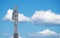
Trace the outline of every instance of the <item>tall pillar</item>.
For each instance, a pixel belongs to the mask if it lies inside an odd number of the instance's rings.
[[[18,31],[17,33],[18,25],[18,15],[17,6],[15,6],[14,9],[13,13],[12,18],[14,22],[14,34],[13,38],[18,38]]]

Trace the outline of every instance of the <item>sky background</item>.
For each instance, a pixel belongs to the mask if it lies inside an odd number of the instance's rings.
[[[26,17],[32,17],[34,13],[35,14],[35,11],[45,10],[44,11],[51,10],[53,13],[60,15],[60,0],[0,0],[0,38],[11,38],[14,32],[14,23],[10,21],[5,21],[3,20],[4,17],[7,14],[8,9],[12,9],[13,11],[14,7],[16,5],[18,6],[18,13],[24,14],[24,16],[26,16]],[[52,23],[44,24],[44,23],[40,24],[40,23],[31,23],[31,22],[20,22],[18,23],[18,33],[21,35],[20,37],[22,37],[22,38],[60,38],[60,36],[59,36],[60,34],[59,34],[60,33],[60,24],[56,24],[55,22],[53,25]],[[38,35],[36,35],[38,32],[43,32],[45,30],[46,31],[47,30],[47,31],[53,31],[57,33],[56,37],[55,35],[54,36],[38,36]],[[32,37],[31,35],[33,35]],[[59,20],[60,20],[60,19]],[[60,22],[59,22],[60,23]],[[49,32],[48,32],[49,33]],[[32,34],[31,34],[32,33]],[[36,33],[36,34],[35,33]],[[34,34],[35,34],[35,35]]]

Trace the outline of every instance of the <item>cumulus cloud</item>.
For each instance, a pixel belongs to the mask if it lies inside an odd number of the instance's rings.
[[[32,22],[38,22],[41,21],[39,22],[49,23],[53,23],[60,24],[60,15],[58,14],[56,14],[50,10],[45,11],[41,10],[42,11],[36,11],[34,15],[33,13],[32,19],[31,17]]]
[[[21,22],[29,22],[31,20],[27,17],[23,15],[25,14],[18,14],[18,21]]]
[[[39,23],[49,23],[60,24],[60,14],[57,14],[51,11],[52,10],[43,11],[45,10],[41,10],[39,11],[35,11],[35,13],[30,17],[32,18],[24,16],[24,14],[19,14],[18,12],[18,21],[21,22],[26,22]],[[7,14],[4,16],[3,20],[5,20],[14,21],[12,20],[12,16],[13,10],[12,9],[8,9]]]
[[[3,20],[8,20],[12,21],[12,14],[13,10],[11,9],[10,9],[6,12],[8,13],[4,16]]]
[[[45,29],[45,30],[34,33],[29,33],[30,36],[59,36],[60,34],[51,30],[47,29]]]
[[[6,21],[4,20],[14,21],[12,20],[12,16],[13,10],[12,9],[8,9],[7,13],[4,17],[3,20]],[[28,17],[24,16],[24,14],[18,14],[18,21],[21,22],[26,22],[30,21]]]

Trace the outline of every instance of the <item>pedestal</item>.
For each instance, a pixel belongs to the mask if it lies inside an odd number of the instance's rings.
[[[14,33],[14,37],[12,38],[18,38],[18,33]]]

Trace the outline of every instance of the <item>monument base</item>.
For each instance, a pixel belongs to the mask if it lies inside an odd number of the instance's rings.
[[[14,33],[14,34],[13,38],[18,38],[18,33]]]

